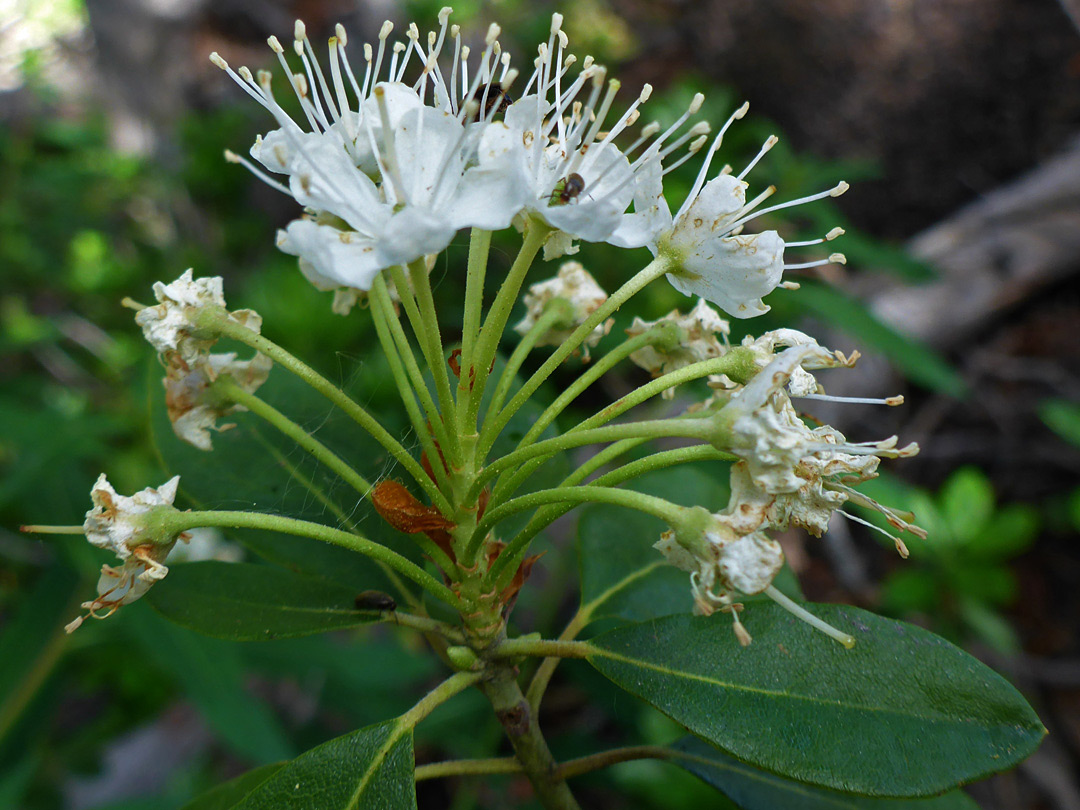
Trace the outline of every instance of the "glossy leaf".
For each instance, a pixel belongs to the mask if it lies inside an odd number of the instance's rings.
[[[714,747],[694,737],[686,737],[674,744],[673,749],[677,754],[670,760],[722,792],[743,810],[879,810],[978,810],[977,804],[962,791],[952,791],[944,795],[925,799],[886,799],[857,796],[823,789],[792,781],[754,768],[726,755]]]
[[[416,807],[412,729],[404,726],[396,719],[359,729],[318,746],[285,765],[230,810],[389,810],[408,810]]]
[[[906,797],[932,795],[1013,766],[1035,750],[1045,731],[1031,707],[1008,682],[972,657],[928,631],[846,606],[808,605],[823,620],[856,636],[856,646],[850,651],[774,605],[755,604],[742,617],[754,640],[747,649],[739,646],[725,617],[670,616],[610,631],[592,639],[589,661],[609,679],[651,704],[699,736],[752,765],[807,783],[865,795]]]
[[[355,591],[325,580],[308,577],[265,565],[206,561],[173,566],[168,576],[150,591],[147,598],[151,605],[168,619],[184,627],[217,638],[238,641],[254,641],[303,636],[363,625],[378,620],[378,613],[357,611],[354,605]]]
[[[251,770],[225,783],[218,786],[183,806],[180,810],[229,810],[251,793],[256,788],[281,769],[285,763],[272,763]]]

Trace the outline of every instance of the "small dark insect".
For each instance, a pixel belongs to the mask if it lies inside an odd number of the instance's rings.
[[[552,192],[548,205],[565,205],[580,195],[585,190],[585,182],[581,175],[577,173],[572,173],[557,184]]]
[[[484,100],[484,117],[488,119],[495,115],[502,115],[515,100],[497,85],[492,83],[487,90],[487,96]]]
[[[369,611],[392,611],[396,610],[396,602],[393,597],[386,593],[374,590],[367,590],[358,594],[355,598],[354,602],[356,610]]]

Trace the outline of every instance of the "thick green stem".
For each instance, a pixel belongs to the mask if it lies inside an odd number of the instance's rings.
[[[366,498],[369,496],[372,486],[368,481],[332,451],[297,424],[257,396],[245,390],[230,377],[224,375],[214,382],[213,390],[230,401],[242,406],[267,422],[296,443],[320,462],[333,471]]]
[[[428,458],[438,484],[435,488],[442,500],[437,502],[444,514],[450,514],[452,510],[449,502],[441,492],[449,487],[449,482],[429,428],[417,406],[413,391],[392,335],[391,323],[397,320],[392,310],[384,280],[377,277],[372,287],[372,304],[373,320],[400,397],[423,449]],[[419,389],[427,393],[426,386]],[[430,479],[425,473],[425,477],[430,483]]]
[[[531,710],[510,668],[500,668],[491,679],[481,683],[480,688],[489,699],[524,771],[532,785],[538,800],[547,810],[580,810],[580,806],[563,779],[557,776],[558,767],[538,726],[535,715]]]
[[[516,757],[504,757],[500,758],[454,760],[420,765],[415,768],[414,777],[415,781],[421,781],[429,779],[459,776],[523,773],[523,767]]]
[[[565,502],[578,504],[590,502],[611,504],[641,511],[669,522],[676,520],[682,508],[660,498],[643,493],[597,486],[577,486],[556,488],[534,492],[509,501],[493,509],[489,509],[475,529],[466,552],[466,558],[472,558],[488,531],[500,521],[514,514],[548,504]],[[485,577],[486,581],[495,581],[504,568],[497,559]],[[507,545],[500,557],[506,556],[511,547]]]
[[[481,672],[473,672],[459,672],[453,675],[432,690],[408,711],[397,719],[396,724],[399,728],[410,729],[414,727],[431,713],[437,707],[465,689],[479,682],[485,675]]]
[[[206,527],[265,530],[306,537],[338,545],[365,555],[384,563],[446,603],[460,610],[463,604],[451,590],[426,571],[408,559],[384,546],[353,533],[316,523],[276,515],[238,511],[174,511],[156,510],[162,522],[162,534],[178,535],[188,529]]]
[[[523,243],[489,310],[478,338],[475,351],[468,367],[461,366],[461,382],[467,394],[468,404],[465,424],[461,426],[463,430],[476,428],[480,404],[490,369],[522,283],[536,256],[550,232],[550,228],[540,220],[528,219]]]
[[[665,273],[669,266],[668,260],[658,257],[634,276],[608,298],[606,302],[590,315],[523,385],[507,405],[503,412],[507,419],[529,400],[538,388],[554,371],[585,339],[595,328],[644,287]],[[484,458],[498,434],[493,429],[487,443],[479,448],[479,457]]]
[[[425,633],[435,633],[459,645],[465,643],[465,637],[460,629],[449,624],[426,616],[412,614],[396,610],[381,612],[381,621],[388,623],[396,624]]]
[[[623,762],[642,759],[657,759],[666,760],[678,758],[680,754],[670,749],[659,746],[629,746],[605,751],[571,760],[561,764],[557,772],[560,777],[567,779]]]
[[[571,658],[586,658],[594,651],[594,647],[587,642],[571,641],[564,641],[521,637],[501,641],[491,654],[500,658],[516,658],[524,656]]]
[[[231,320],[224,309],[205,308],[199,321],[208,331],[237,340],[264,354],[301,379],[337,406],[381,444],[406,470],[439,508],[448,514],[451,506],[419,463],[383,426],[347,395],[319,373],[276,344],[239,323]]]

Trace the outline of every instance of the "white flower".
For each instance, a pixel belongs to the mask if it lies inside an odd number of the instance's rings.
[[[649,124],[626,153],[615,142],[638,121],[641,105],[651,96],[652,88],[646,84],[638,96],[605,131],[605,125],[621,83],[612,78],[605,88],[606,70],[587,57],[573,81],[567,76],[577,57],[566,53],[569,39],[561,29],[562,15],[554,14],[547,43],[541,43],[534,71],[526,83],[523,96],[510,105],[501,121],[494,121],[483,131],[477,156],[481,166],[498,163],[504,167],[506,179],[527,190],[525,211],[555,229],[545,245],[545,260],[574,252],[573,239],[595,242],[611,239],[633,198],[638,177],[660,163],[661,158],[708,131],[706,123],[695,125],[670,144],[665,144],[700,107],[704,97],[696,96],[688,111],[658,138],[659,124]],[[631,161],[629,154],[647,143],[640,157]]]
[[[437,62],[446,37],[449,8],[439,14],[441,31],[430,36],[425,50],[414,25],[408,29],[409,44],[395,43],[385,82],[381,74],[391,23],[383,24],[377,58],[365,44],[366,69],[361,87],[345,55],[346,32],[340,25],[330,42],[329,81],[318,62],[301,22],[296,25],[294,48],[306,71],[294,75],[276,38],[269,39],[304,112],[309,131],[288,116],[271,93],[269,74],[261,73],[257,82],[246,67],[234,72],[217,53],[211,59],[274,116],[280,127],[257,140],[250,153],[270,172],[287,175],[288,185],[276,181],[251,162],[230,152],[226,158],[241,163],[271,185],[293,196],[310,214],[279,233],[278,246],[284,251],[301,257],[305,274],[321,288],[345,288],[367,291],[378,271],[442,251],[463,226],[497,230],[507,227],[524,203],[524,186],[507,180],[508,161],[495,159],[480,167],[472,164],[482,129],[498,109],[486,110],[479,129],[472,122],[479,108],[497,93],[500,98],[516,75],[506,54],[497,80],[498,26],[491,27],[473,83],[458,96],[457,73],[467,74],[467,54],[456,26],[450,28],[456,51],[449,81]],[[413,53],[420,54],[420,78],[411,86],[403,82]],[[432,107],[425,104],[431,86]]]
[[[771,583],[783,565],[784,558],[781,546],[761,532],[736,533],[721,514],[713,514],[701,534],[693,533],[688,537],[682,532],[666,531],[655,546],[672,565],[691,574],[692,589],[696,613],[708,615],[719,609],[730,607],[734,601],[732,592],[754,594],[764,591]]]
[[[808,352],[793,371],[787,387],[790,396],[798,398],[821,398],[822,388],[810,371],[828,368],[851,368],[860,356],[857,351],[848,356],[839,351],[832,351],[820,346],[815,339],[798,330],[783,328],[763,333],[758,339],[748,335],[743,338],[741,346],[752,351],[754,361],[759,369],[764,369],[774,358],[778,348],[804,345],[814,347],[814,351]],[[738,388],[739,384],[725,375],[710,375],[709,386],[723,391]],[[887,404],[898,404],[894,398],[889,400]]]
[[[230,377],[244,390],[252,394],[265,382],[273,363],[267,356],[257,353],[251,360],[239,361],[234,353],[208,354],[193,366],[169,365],[164,379],[166,408],[175,433],[182,440],[202,450],[213,450],[209,430],[222,431],[232,428],[232,424],[216,425],[218,418],[247,409],[234,403],[222,402],[220,398],[207,395],[211,384],[223,375]]]
[[[882,513],[893,527],[923,537],[926,532],[910,523],[910,516],[902,515],[857,492],[852,485],[874,477],[881,458],[913,457],[919,449],[915,442],[900,448],[895,436],[878,442],[851,443],[837,430],[827,425],[811,429],[802,421],[784,390],[794,372],[805,363],[811,367],[839,361],[815,343],[805,343],[786,349],[744,387],[734,392],[726,405],[714,417],[719,428],[717,444],[741,459],[731,470],[732,499],[724,513],[737,530],[745,532],[766,526],[781,529],[793,522],[818,536],[825,531],[830,517],[835,511],[855,522],[865,522],[840,509],[847,500]],[[901,539],[886,532],[904,557],[908,553]],[[895,400],[867,400],[891,405]]]
[[[130,497],[117,494],[103,473],[90,491],[94,507],[87,513],[83,528],[87,540],[97,547],[112,551],[124,563],[119,569],[104,564],[97,587],[98,597],[81,605],[93,618],[105,618],[122,605],[131,603],[144,595],[151,585],[165,576],[169,569],[162,563],[174,545],[183,535],[162,535],[153,518],[162,511],[176,511],[172,505],[177,491],[179,475],[157,488],[147,488]],[[69,634],[80,626],[85,617],[78,617],[64,628]]]
[[[801,420],[782,389],[806,359],[822,351],[820,346],[803,344],[786,349],[744,387],[733,394],[729,402],[717,414],[718,423],[726,427],[725,449],[746,461],[749,473],[755,484],[771,494],[799,491],[803,481],[796,470],[805,459],[815,457],[826,460],[840,458],[839,454],[863,458],[906,457],[919,452],[915,443],[898,449],[895,436],[879,442],[851,443],[838,431],[828,426],[810,429]]]
[[[173,357],[187,366],[196,365],[215,343],[217,339],[202,332],[195,321],[199,313],[207,307],[225,308],[222,277],[207,277],[193,279],[192,269],[188,269],[175,281],[169,284],[157,282],[153,285],[153,292],[159,304],[142,309],[135,316],[136,323],[142,327],[145,336],[158,353],[165,357]],[[258,334],[261,327],[261,317],[252,310],[239,310],[229,314],[229,318]]]
[[[137,547],[156,542],[151,529],[146,524],[146,515],[163,507],[171,508],[177,492],[179,475],[157,488],[147,488],[130,497],[119,495],[111,485],[103,472],[91,490],[91,497],[94,507],[86,513],[83,529],[88,541],[97,547],[112,551],[122,560],[126,560]]]
[[[581,324],[606,301],[608,296],[579,262],[564,262],[555,277],[530,286],[522,300],[527,310],[525,317],[514,327],[518,333],[524,335],[534,327],[551,300],[558,299],[569,302],[572,314],[569,319],[557,322],[537,341],[536,346],[559,345],[566,341],[577,327]],[[610,330],[614,320],[608,319],[593,330],[583,341],[584,359],[588,360],[590,347],[595,347]]]
[[[745,177],[778,140],[771,135],[753,161],[736,177],[727,166],[712,180],[707,180],[710,163],[731,123],[745,115],[749,105],[745,104],[730,117],[712,143],[690,194],[673,216],[662,192],[662,171],[657,164],[638,175],[634,191],[635,214],[624,217],[610,242],[623,247],[648,246],[654,255],[664,255],[674,266],[667,278],[682,294],[703,297],[735,317],[746,318],[762,314],[770,309],[761,299],[781,284],[784,270],[846,261],[841,254],[833,254],[826,260],[795,264],[784,264],[785,241],[773,230],[752,234],[741,233],[745,225],[763,214],[843,193],[849,187],[843,182],[828,191],[763,209],[757,207],[776,191],[773,186],[747,203]],[[844,233],[836,228],[825,238],[786,245],[799,247],[820,244]]]
[[[661,323],[668,321],[675,323],[679,327],[681,339],[677,346],[669,348],[656,344],[645,346],[630,354],[630,360],[656,377],[671,372],[696,362],[718,357],[725,353],[730,329],[729,324],[701,298],[686,316],[675,310],[656,321],[648,322],[636,316],[626,333],[632,337],[639,335]],[[674,396],[674,388],[667,388],[662,396],[669,399]]]

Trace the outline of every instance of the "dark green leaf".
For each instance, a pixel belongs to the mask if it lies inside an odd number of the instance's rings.
[[[261,764],[290,758],[294,753],[283,728],[269,709],[245,690],[244,671],[235,645],[201,636],[170,623],[149,609],[136,605],[125,610],[127,623],[151,660],[171,676],[199,709],[209,724],[227,745],[242,756]]]
[[[1045,731],[1032,709],[1010,684],[979,661],[928,631],[846,606],[807,605],[815,614],[858,639],[850,651],[774,605],[758,604],[745,612],[742,619],[755,640],[748,648],[740,648],[725,617],[671,616],[613,630],[592,639],[589,661],[609,679],[653,705],[696,734],[746,762],[796,780],[865,795],[906,797],[931,795],[1012,766],[1035,750]]]
[[[366,624],[378,619],[378,613],[357,611],[354,605],[355,591],[336,584],[264,565],[205,561],[174,566],[167,577],[149,592],[148,600],[155,609],[177,624],[213,637],[236,641],[253,641],[309,635]]]
[[[903,335],[880,321],[860,302],[831,287],[817,284],[804,283],[798,294],[800,303],[817,313],[824,319],[883,354],[899,368],[908,379],[930,389],[956,397],[964,397],[967,392],[967,385],[955,370],[934,351],[914,338]]]
[[[744,810],[864,810],[978,810],[976,803],[961,791],[952,791],[944,795],[927,799],[886,799],[863,797],[831,791],[788,780],[754,768],[724,754],[714,747],[694,737],[687,737],[675,743],[673,747],[677,754],[671,761],[689,771],[720,791]]]
[[[412,729],[401,725],[398,720],[391,720],[358,730],[318,746],[285,765],[235,806],[233,810],[408,810],[416,807]]]
[[[216,787],[182,807],[181,810],[229,810],[247,796],[256,788],[281,769],[285,763],[272,763],[249,771],[227,782]]]

